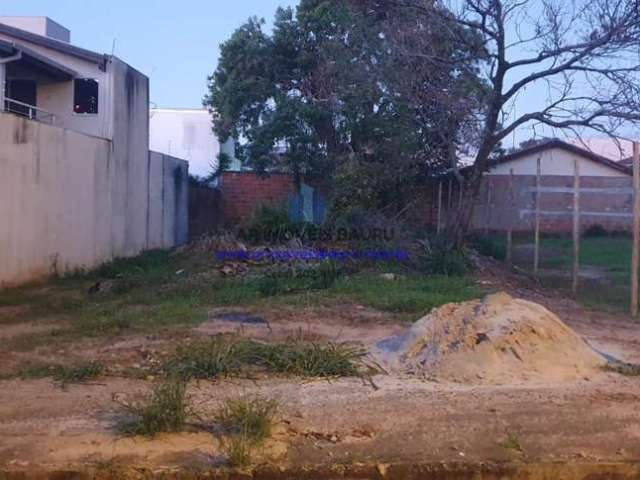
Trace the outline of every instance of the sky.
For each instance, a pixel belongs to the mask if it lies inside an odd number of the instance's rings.
[[[278,6],[296,6],[300,0],[22,0],[13,2],[3,1],[0,7],[0,15],[28,15],[47,16],[71,30],[71,39],[73,44],[102,53],[112,53],[150,77],[150,98],[152,106],[169,108],[190,107],[202,107],[202,98],[206,94],[207,76],[215,71],[219,54],[219,45],[231,36],[233,31],[251,16],[257,16],[271,22]],[[518,96],[515,113],[522,114],[527,111],[539,109],[545,100],[545,91],[534,85]],[[533,136],[553,136],[559,133],[539,128],[535,131],[528,127],[520,129],[503,142],[503,147],[510,148]]]
[[[150,77],[150,98],[152,105],[160,107],[201,107],[206,90],[207,78],[216,68],[220,43],[224,42],[250,15],[272,20],[278,6],[294,6],[299,0],[79,0],[21,0],[15,2],[3,1],[0,7],[0,15],[24,15],[47,16],[71,30],[71,41],[75,45],[102,53],[111,53],[113,49],[117,56]]]

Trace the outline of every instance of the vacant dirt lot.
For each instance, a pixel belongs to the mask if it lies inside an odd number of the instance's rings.
[[[95,468],[102,471],[122,467],[219,469],[227,464],[223,438],[214,419],[224,400],[249,394],[276,400],[279,406],[273,434],[255,453],[251,465],[273,465],[284,468],[373,465],[381,476],[389,464],[509,462],[568,462],[577,464],[637,461],[640,457],[640,380],[604,370],[573,382],[541,384],[471,385],[434,382],[397,374],[377,374],[360,378],[313,379],[257,371],[249,375],[189,382],[187,397],[192,411],[186,431],[149,437],[121,435],[116,427],[124,414],[124,406],[149,391],[157,380],[156,365],[180,343],[225,333],[274,343],[294,336],[309,341],[349,342],[366,346],[407,329],[406,314],[373,307],[352,297],[328,295],[282,303],[260,300],[198,306],[197,315],[184,310],[190,320],[143,328],[124,327],[84,336],[69,328],[75,321],[58,306],[49,311],[23,291],[0,309],[0,360],[4,377],[0,384],[0,470],[28,472]],[[538,288],[534,282],[508,273],[492,263],[470,279],[480,291],[501,291],[545,305],[598,350],[627,362],[640,362],[640,326],[624,315],[585,310],[571,300]],[[68,364],[72,359],[99,362],[106,367],[99,376],[80,383],[62,382],[34,373],[36,364]],[[31,289],[74,300],[77,291],[86,292],[87,279],[64,287],[38,286]],[[117,303],[123,315],[131,315],[132,307]],[[181,275],[207,276],[196,268]],[[150,315],[137,300],[135,311]],[[409,312],[417,319],[429,310]]]

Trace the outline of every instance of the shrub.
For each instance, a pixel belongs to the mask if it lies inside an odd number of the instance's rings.
[[[194,342],[187,345],[179,346],[176,352],[163,366],[163,371],[170,375],[185,379],[202,379],[215,378],[222,375],[237,374],[246,362],[247,354],[251,344],[243,341],[220,339],[211,340]]]
[[[245,229],[241,230],[239,236],[244,240],[259,243],[282,243],[296,237],[300,236],[303,225],[295,222],[290,219],[288,210],[286,205],[277,205],[266,203],[262,203],[257,205]]]
[[[588,237],[592,238],[603,237],[608,236],[608,232],[605,227],[599,224],[593,224],[585,229],[584,233],[584,237]]]
[[[255,398],[248,398],[230,399],[224,402],[224,405],[217,418],[222,427],[227,434],[234,435],[241,435],[249,439],[254,443],[258,444],[271,435],[271,431],[278,406],[277,402],[273,400],[267,400],[257,397]]]
[[[506,246],[494,238],[489,236],[475,236],[471,238],[471,246],[482,256],[495,258],[494,259],[502,261],[506,258]]]
[[[170,379],[156,386],[150,398],[144,403],[133,405],[127,407],[132,418],[121,425],[121,429],[125,434],[152,436],[162,432],[175,432],[180,431],[185,427],[187,415],[186,382],[181,379]]]
[[[464,251],[453,248],[448,245],[444,237],[434,237],[431,239],[424,240],[420,242],[421,250],[418,256],[419,266],[425,273],[435,275],[458,276],[466,274],[470,269],[470,264],[464,252]]]
[[[249,439],[242,435],[234,435],[225,440],[222,444],[222,449],[226,456],[230,466],[235,467],[246,467],[251,463],[252,451],[252,445]]]
[[[338,344],[326,344],[310,343],[293,340],[285,343],[258,345],[254,357],[258,364],[262,365],[271,371],[294,375],[316,377],[351,376],[357,376],[361,374],[359,367],[362,359],[367,353],[362,349]]]

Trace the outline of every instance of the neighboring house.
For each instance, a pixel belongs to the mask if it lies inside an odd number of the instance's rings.
[[[540,198],[539,206],[542,231],[555,232],[571,232],[573,217],[574,165],[578,163],[580,182],[580,216],[582,228],[598,224],[610,230],[630,230],[632,219],[632,189],[630,169],[622,164],[570,143],[553,139],[510,153],[493,162],[484,177],[474,211],[473,229],[504,231],[510,227],[515,231],[532,231],[536,213],[536,193]],[[456,206],[460,198],[456,178],[450,177],[442,181],[442,222],[446,222],[447,210]],[[430,223],[435,223],[437,216],[437,192],[430,201]],[[538,158],[540,162],[540,189],[536,187]],[[513,198],[509,193],[510,174],[513,185]]]
[[[185,241],[187,236],[187,166],[184,161],[149,151],[149,79],[115,56],[97,53],[71,45],[69,31],[46,17],[0,17],[0,168],[0,285],[14,284],[65,271],[96,266],[115,257],[134,255],[145,249],[171,247]]]
[[[219,191],[216,198],[217,212],[211,212],[208,219],[200,204],[206,204],[206,208],[210,208],[213,203],[208,195],[203,191],[196,195],[194,188],[190,206],[192,213],[197,211],[198,225],[224,225],[228,227],[237,226],[249,220],[257,206],[263,203],[287,206],[295,220],[318,221],[324,218],[326,208],[324,199],[317,190],[306,184],[301,185],[300,193],[296,192],[292,175],[281,172],[272,172],[267,176],[259,176],[249,168],[243,167],[241,163],[235,156],[235,145],[232,138],[221,145],[212,128],[211,114],[205,109],[155,108],[150,110],[150,133],[151,149],[170,155],[175,155],[188,161],[190,174],[206,178],[217,166],[217,158],[221,152],[227,154],[231,160],[230,166],[210,185]],[[197,226],[194,230],[201,231],[203,227]]]
[[[221,145],[213,131],[211,114],[205,109],[155,108],[150,110],[150,145],[153,150],[187,160],[189,164],[189,170],[191,174],[200,177],[207,177],[218,165],[218,155],[222,152],[226,153],[230,158],[234,159],[234,145],[233,140],[229,140]]]

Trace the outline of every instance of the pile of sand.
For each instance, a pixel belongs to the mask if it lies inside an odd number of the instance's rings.
[[[529,382],[540,383],[582,379],[592,376],[606,360],[596,352],[579,336],[551,312],[542,306],[532,302],[513,298],[505,293],[497,293],[480,300],[442,306],[418,321],[405,333],[377,342],[375,355],[383,366],[391,371],[415,374],[423,377],[465,383],[501,384]]]

